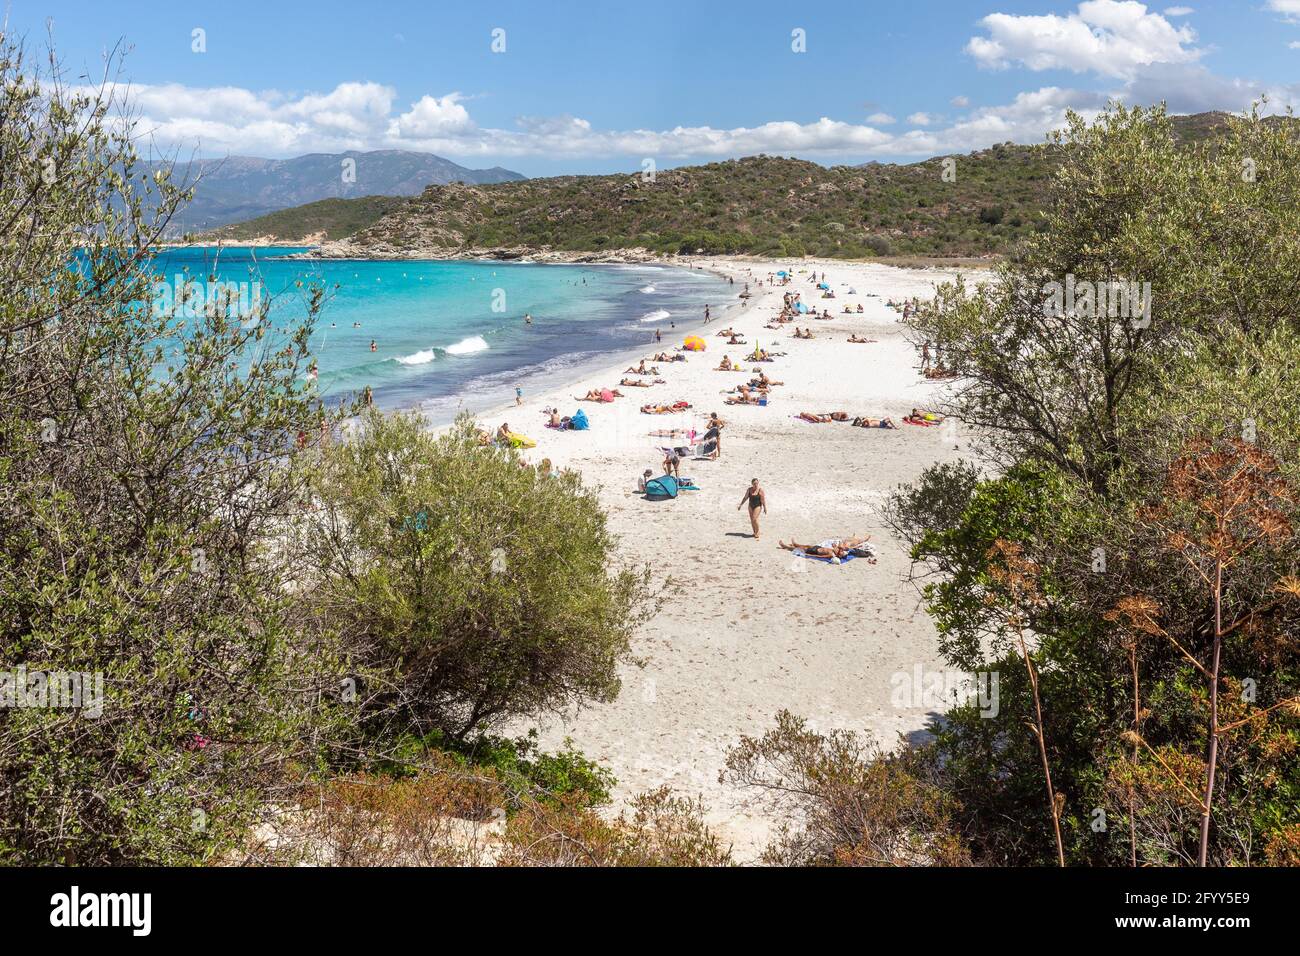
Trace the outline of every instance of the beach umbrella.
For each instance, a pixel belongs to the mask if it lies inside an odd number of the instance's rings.
[[[706,343],[700,336],[689,336],[684,341],[683,348],[692,351],[702,351],[706,350]]]

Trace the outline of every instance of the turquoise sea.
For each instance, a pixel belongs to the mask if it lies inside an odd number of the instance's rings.
[[[460,405],[476,410],[513,399],[516,384],[528,394],[610,354],[653,345],[655,329],[662,331],[664,348],[679,344],[684,331],[701,323],[706,304],[716,314],[736,300],[737,288],[702,270],[652,265],[564,265],[472,261],[307,260],[282,258],[302,248],[220,249],[189,247],[163,250],[153,260],[152,270],[169,283],[179,276],[201,282],[250,283],[249,292],[272,302],[268,320],[276,328],[294,325],[306,315],[308,288],[315,283],[327,294],[311,340],[321,398],[332,402],[371,387],[376,404],[383,408],[421,407],[435,420],[449,420]]]

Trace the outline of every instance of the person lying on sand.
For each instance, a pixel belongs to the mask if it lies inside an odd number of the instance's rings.
[[[850,424],[855,427],[872,428],[895,429],[899,427],[889,418],[876,419],[867,417],[856,417]]]
[[[690,404],[684,401],[680,401],[670,405],[662,405],[648,404],[641,407],[641,412],[647,414],[674,414],[691,408]]]
[[[838,411],[826,413],[817,413],[801,412],[797,417],[805,421],[816,423],[823,423],[847,421],[849,417],[846,412]]]
[[[798,551],[810,556],[823,557],[840,560],[846,558],[856,549],[868,543],[869,536],[855,536],[841,539],[833,539],[825,545],[811,544],[800,544],[792,540],[789,544],[778,540],[779,547],[788,551]]]
[[[765,372],[760,372],[759,378],[751,380],[750,385],[759,388],[766,389],[775,386],[782,386],[786,383],[782,381],[774,381],[769,379]]]
[[[651,387],[651,383],[628,378],[624,377],[620,382],[620,386],[633,387]]]
[[[574,396],[576,401],[587,401],[604,402],[609,401],[616,397],[623,397],[622,393],[616,389],[591,389],[585,396],[581,397]],[[610,397],[608,398],[604,397],[607,393]]]
[[[949,379],[958,377],[957,373],[949,371],[941,364],[937,364],[936,366],[924,372],[924,376],[928,379]]]
[[[729,328],[716,333],[716,337],[728,337],[733,336],[737,334],[733,329]]]
[[[910,417],[932,423],[938,424],[944,421],[946,417],[935,413],[921,410],[915,407],[911,410]]]
[[[728,398],[724,400],[724,404],[731,405],[757,405],[765,399],[758,396],[754,396],[746,394],[736,397]]]
[[[859,337],[854,333],[847,340],[847,342],[857,344],[867,344],[877,341]]]
[[[481,428],[476,430],[476,437],[478,444],[485,446],[492,445],[492,435],[487,431]]]

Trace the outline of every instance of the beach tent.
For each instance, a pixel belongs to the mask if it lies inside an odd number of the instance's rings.
[[[590,426],[589,421],[583,409],[578,409],[570,419],[569,425],[572,430],[588,430]]]
[[[690,336],[685,339],[683,346],[684,349],[692,351],[703,351],[707,348],[706,343],[700,336]]]
[[[788,273],[784,270],[779,270],[776,274],[781,277],[787,277]]]
[[[817,288],[824,290],[829,290],[829,285],[823,282],[817,284]]]
[[[677,497],[679,488],[676,479],[669,475],[666,475],[646,481],[646,500],[665,500]]]
[[[807,307],[801,302],[795,302],[795,308],[798,313],[803,314],[808,312]]]

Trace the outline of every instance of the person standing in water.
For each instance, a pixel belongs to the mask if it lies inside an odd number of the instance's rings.
[[[737,510],[748,504],[749,514],[754,540],[760,540],[759,512],[760,508],[763,514],[767,514],[767,507],[765,493],[760,487],[759,479],[755,477],[751,480],[751,484],[746,490]]]

